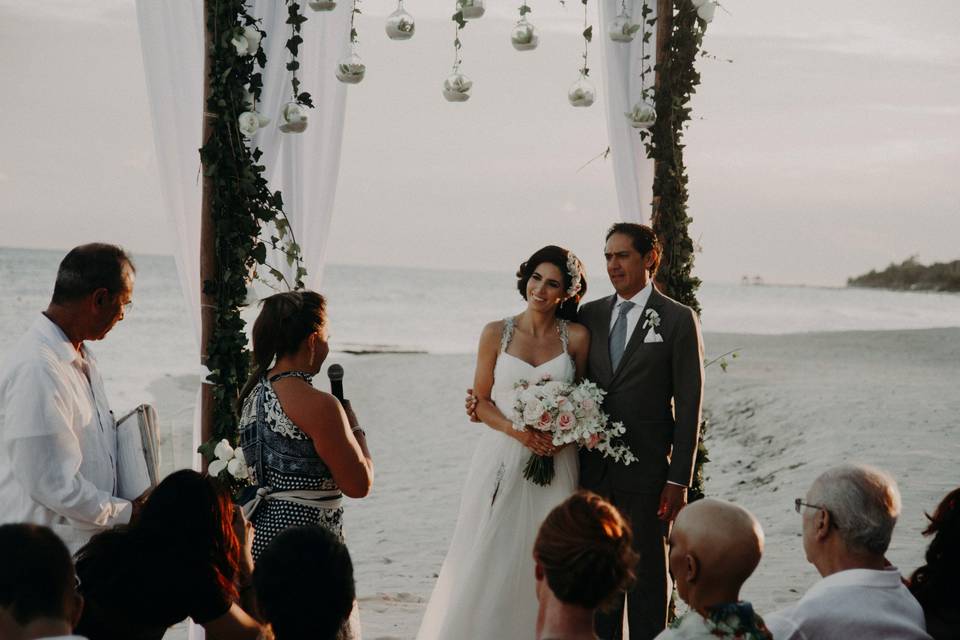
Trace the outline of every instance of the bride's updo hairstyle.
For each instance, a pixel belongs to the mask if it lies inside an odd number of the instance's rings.
[[[584,268],[579,259],[571,252],[561,247],[553,245],[548,245],[538,250],[527,260],[521,264],[516,274],[517,279],[517,288],[524,300],[527,299],[527,284],[537,267],[546,262],[555,265],[563,275],[564,301],[557,307],[556,314],[558,318],[569,320],[575,320],[579,302],[586,293],[587,285]]]
[[[313,291],[292,291],[274,294],[261,301],[261,311],[254,324],[252,332],[253,354],[255,367],[241,393],[239,401],[240,405],[260,378],[270,367],[276,358],[297,352],[305,339],[327,324],[326,302],[323,296]]]
[[[614,506],[597,495],[587,491],[579,491],[551,511],[542,524],[535,542],[533,555],[544,571],[547,584],[556,597],[562,602],[588,609],[607,606],[631,586],[635,578],[635,569],[639,556],[631,547],[632,532],[626,520]]]

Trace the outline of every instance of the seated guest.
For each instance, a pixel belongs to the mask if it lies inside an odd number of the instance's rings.
[[[924,609],[927,631],[935,640],[960,639],[960,568],[960,487],[950,492],[940,503],[932,516],[928,516],[930,523],[922,535],[934,536],[925,555],[926,563],[915,571],[909,580],[909,589]]]
[[[355,589],[352,563],[348,550],[337,537],[325,528],[315,525],[289,527],[276,536],[262,553],[257,563],[253,577],[259,613],[269,625],[264,637],[276,640],[333,640],[347,636],[349,619],[355,598]]]
[[[628,589],[635,579],[634,569],[639,558],[631,546],[632,532],[628,523],[615,507],[598,496],[581,490],[550,511],[540,528],[533,549],[539,606],[536,633],[537,640],[595,640],[594,615],[598,608],[609,606]]]
[[[92,640],[160,640],[171,626],[189,617],[205,628],[208,638],[219,640],[254,640],[260,633],[260,625],[235,603],[239,591],[249,589],[252,561],[244,528],[240,529],[240,540],[234,522],[234,508],[229,493],[218,481],[189,470],[180,470],[165,478],[149,496],[138,519],[130,525],[98,534],[78,553],[77,564],[81,592],[86,604],[76,631]]]
[[[887,563],[885,556],[900,509],[900,497],[895,481],[886,473],[870,466],[846,464],[830,469],[816,479],[804,498],[795,500],[796,511],[802,515],[803,546],[807,559],[822,576],[795,605],[769,615],[766,621],[776,640],[874,638],[927,639],[922,607],[902,583],[899,571]]]
[[[41,638],[67,640],[84,640],[79,636],[70,635],[80,616],[84,601],[75,591],[76,581],[72,559],[62,540],[46,527],[29,524],[8,524],[0,526],[0,637],[4,640],[28,640]]]
[[[657,636],[657,640],[708,640],[719,638],[750,640],[768,640],[772,638],[761,617],[754,612],[750,603],[739,599],[741,587],[757,567],[763,551],[764,535],[760,524],[750,512],[732,503],[714,499],[702,499],[687,506],[679,514],[670,534],[669,564],[679,596],[689,605],[690,611],[674,621],[670,627]]]
[[[340,403],[335,397],[312,387],[312,377],[319,372],[328,354],[326,301],[321,295],[310,291],[277,293],[265,299],[252,331],[254,358],[257,366],[241,393],[240,440],[257,489],[256,498],[244,506],[255,530],[253,553],[256,559],[275,535],[292,525],[320,524],[342,538],[342,493],[354,498],[367,496],[373,481],[373,466],[365,437],[348,402]]]
[[[102,340],[123,316],[132,299],[135,271],[132,261],[120,247],[104,244],[89,244],[73,248],[60,263],[50,304],[11,350],[0,370],[0,522],[28,522],[49,526],[60,536],[73,553],[98,531],[128,522],[143,500],[131,502],[115,496],[117,452],[115,422],[89,341]]]

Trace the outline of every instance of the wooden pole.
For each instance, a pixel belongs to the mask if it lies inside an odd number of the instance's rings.
[[[200,294],[201,338],[200,344],[202,365],[206,366],[208,357],[208,347],[216,319],[215,297],[205,292],[205,282],[216,280],[217,269],[216,240],[211,208],[212,192],[211,180],[204,170],[202,180],[199,261],[201,289]],[[213,38],[208,21],[209,11],[208,0],[204,0],[204,75],[202,145],[206,145],[212,132],[212,120],[215,116],[207,111],[207,105],[211,90],[210,80],[211,58],[211,45]],[[201,392],[201,444],[209,441],[213,434],[213,409],[214,405],[213,386],[204,381]],[[207,465],[206,460],[201,457],[201,469],[206,470]]]
[[[669,42],[672,29],[673,5],[674,0],[657,0],[656,27],[655,83],[655,92],[659,90],[664,78],[663,64],[667,57],[669,49]],[[656,227],[656,222],[659,212],[659,197],[655,196],[652,203],[651,226]],[[655,159],[654,170],[654,177],[660,174],[660,161]],[[658,113],[657,118],[668,118],[672,114]]]

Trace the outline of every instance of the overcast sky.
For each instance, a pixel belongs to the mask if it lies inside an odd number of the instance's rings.
[[[702,247],[695,270],[707,281],[736,281],[746,273],[772,282],[840,284],[851,275],[917,254],[925,261],[960,259],[960,38],[960,2],[927,0],[919,6],[897,0],[856,3],[828,1],[727,0],[707,33],[706,50],[733,63],[706,59],[698,64],[704,80],[693,102],[695,118],[686,136],[694,237]],[[451,63],[450,0],[406,0],[419,24],[410,42],[388,42],[381,24],[393,0],[364,0],[359,27],[368,78],[349,90],[341,172],[329,252],[331,262],[509,270],[534,249],[549,242],[570,246],[586,260],[589,272],[599,275],[602,233],[616,215],[611,166],[602,159],[580,168],[607,147],[603,106],[575,110],[566,103],[566,89],[576,79],[582,16],[577,1],[533,0],[532,20],[542,31],[540,49],[522,55],[511,48],[508,37],[517,2],[488,1],[488,14],[464,32],[464,69],[476,83],[469,103],[445,103],[439,89]],[[135,252],[171,253],[171,239],[160,200],[133,0],[0,0],[0,246],[63,248],[94,239],[119,242]],[[591,46],[594,68],[600,68],[600,50]]]

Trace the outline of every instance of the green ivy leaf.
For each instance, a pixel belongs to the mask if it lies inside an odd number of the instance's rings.
[[[592,38],[593,26],[591,25],[584,30],[582,35],[587,42],[591,42]],[[586,0],[584,0],[584,4],[586,4]]]

